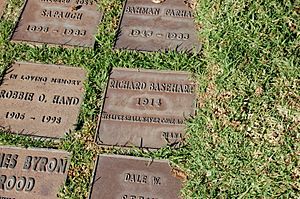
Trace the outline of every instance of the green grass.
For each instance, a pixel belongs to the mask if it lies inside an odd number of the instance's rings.
[[[203,44],[203,53],[189,55],[174,52],[162,53],[148,53],[121,51],[113,51],[112,47],[123,2],[116,0],[102,0],[100,7],[104,9],[105,14],[96,37],[96,49],[83,49],[77,48],[67,49],[46,46],[34,47],[23,44],[13,44],[8,41],[22,4],[22,0],[8,0],[9,4],[0,23],[0,73],[15,60],[68,65],[85,68],[88,72],[88,80],[85,85],[86,97],[81,112],[78,130],[70,133],[60,142],[40,140],[2,133],[0,135],[0,144],[30,147],[58,148],[73,152],[72,160],[67,182],[61,193],[61,198],[87,198],[94,161],[97,154],[110,153],[170,160],[174,166],[181,168],[189,176],[182,191],[183,198],[300,198],[300,22],[300,1],[269,0],[265,1],[199,0],[195,7],[197,24],[200,28],[199,39]],[[108,71],[113,67],[140,68],[149,69],[187,71],[192,72],[198,85],[198,115],[187,122],[187,131],[188,137],[183,147],[177,150],[168,147],[152,152],[135,149],[105,149],[94,144],[93,140],[96,129],[97,119],[102,103],[104,89],[108,76]]]

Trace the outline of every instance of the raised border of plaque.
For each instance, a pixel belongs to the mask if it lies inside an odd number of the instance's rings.
[[[66,0],[59,2],[52,2],[49,0],[26,0],[23,6],[23,8],[18,21],[11,36],[11,41],[16,42],[25,42],[31,44],[39,44],[60,45],[64,47],[71,47],[75,46],[84,47],[93,47],[95,42],[95,35],[97,32],[97,28],[101,20],[103,15],[102,11],[98,11],[98,7],[95,0]]]
[[[178,147],[185,137],[185,120],[191,116],[196,115],[196,96],[195,92],[196,84],[190,80],[191,73],[186,72],[162,71],[135,69],[114,68],[111,72],[107,85],[104,102],[99,118],[95,140],[97,144],[105,146],[130,147],[136,146],[142,148],[156,149],[168,145]]]
[[[117,155],[99,155],[95,163],[92,181],[90,191],[89,199],[103,198],[138,199],[143,198],[156,199],[160,198],[167,199],[171,199],[180,198],[180,190],[182,186],[182,181],[174,175],[168,161],[166,160],[156,160],[145,158]]]
[[[167,0],[159,4],[154,3],[150,0],[126,0],[124,4],[123,9],[114,45],[114,49],[122,49],[153,52],[153,51],[159,51],[171,50],[182,51],[190,51],[194,50],[197,52],[202,48],[198,38],[195,24],[194,23],[194,15],[192,10],[184,0]]]
[[[70,153],[65,151],[49,149],[42,149],[34,148],[28,149],[16,147],[0,146],[0,198],[5,198],[10,199],[17,198],[36,199],[40,198],[47,199],[56,199],[61,187],[63,186],[67,177],[68,170],[70,163]]]
[[[39,64],[35,63],[17,62],[7,69],[7,70],[0,88],[0,129],[13,133],[48,138],[61,138],[68,132],[75,129],[77,123],[81,105],[85,93],[83,83],[86,78],[86,73],[84,69],[76,67],[71,67],[60,65]]]

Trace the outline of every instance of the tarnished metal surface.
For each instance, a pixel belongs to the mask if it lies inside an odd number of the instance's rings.
[[[119,33],[116,39],[115,48],[147,51],[172,50],[182,51],[186,50],[188,51],[192,49],[199,50],[201,46],[198,40],[194,20],[194,16],[191,8],[187,5],[185,0],[167,0],[159,4],[154,3],[150,0],[127,0],[123,11],[123,15],[119,27]]]
[[[62,138],[66,132],[74,129],[76,124],[84,92],[83,85],[85,78],[85,70],[78,68],[54,65],[50,65],[27,63],[17,63],[8,69],[3,82],[0,86],[0,127],[14,133],[54,138]]]
[[[95,170],[90,199],[156,199],[173,199],[180,198],[180,192],[181,184],[180,180],[172,176],[171,169],[167,161],[159,160],[155,160],[125,156],[118,156],[102,155],[99,156],[97,166]]]
[[[101,18],[102,13],[97,10],[97,6],[94,0],[63,0],[59,1],[47,0],[27,0],[19,21],[12,36],[12,41],[20,41],[55,44],[70,46],[92,47],[95,41],[94,36],[96,32],[98,24]]]
[[[0,0],[0,19],[3,14],[4,9],[5,9],[6,4],[6,0]]]
[[[0,198],[7,199],[56,199],[60,189],[63,185],[66,179],[70,160],[70,154],[64,151],[37,149],[30,149],[0,146]]]
[[[193,82],[189,80],[189,73],[181,72],[163,72],[148,70],[144,70],[114,69],[111,74],[107,88],[104,105],[98,127],[98,133],[96,140],[98,144],[106,145],[127,146],[132,146],[152,148],[159,148],[168,144],[173,144],[181,141],[184,136],[185,128],[184,122],[190,115],[194,115],[195,109],[195,86]]]

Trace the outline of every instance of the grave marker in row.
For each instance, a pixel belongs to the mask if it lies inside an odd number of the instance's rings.
[[[185,120],[195,114],[195,84],[189,79],[191,74],[184,72],[174,72],[115,68],[111,73],[108,84],[102,112],[100,116],[96,136],[96,142],[101,145],[128,147],[133,146],[156,149],[168,145],[175,145],[183,140],[185,133]],[[0,87],[0,128],[14,133],[52,138],[62,138],[67,131],[75,129],[84,92],[83,83],[86,73],[80,68],[41,64],[23,63],[18,62],[9,68]]]
[[[115,44],[115,48],[148,51],[162,51],[167,50],[188,51],[194,49],[199,50],[201,46],[197,38],[197,36],[194,21],[194,15],[192,10],[187,3],[189,1],[181,0],[167,0],[157,4],[150,0],[127,0],[123,9],[123,13],[119,27],[119,33]]]
[[[97,30],[97,26],[100,21],[102,14],[101,12],[97,10],[97,3],[93,0],[65,0],[61,1],[45,0],[26,0],[20,19],[17,24],[11,39],[17,42],[23,41],[37,43],[55,44],[67,46],[93,47],[95,39],[94,36]]]
[[[143,70],[113,69],[108,83],[105,101],[99,121],[96,138],[96,142],[101,145],[132,146],[151,148],[159,148],[166,145],[173,145],[181,142],[184,137],[184,123],[187,118],[195,114],[195,85],[190,79],[190,73]],[[53,138],[63,138],[64,133],[75,128],[84,91],[83,84],[85,73],[82,69],[62,66],[18,62],[9,68],[0,87],[0,127],[15,133]],[[149,0],[127,0],[123,12],[116,41],[115,48],[148,51],[179,50],[189,50],[200,48],[195,31],[192,10],[181,0],[167,0],[160,4],[155,4]],[[62,1],[42,0],[26,0],[23,10],[12,37],[12,41],[21,42],[55,44],[67,46],[75,46],[90,47],[94,45],[96,29],[102,15],[98,10],[94,0],[66,0]],[[170,166],[167,161],[121,156],[100,155],[95,169],[90,198],[120,198],[124,199],[135,198],[179,198],[181,182],[172,175]],[[71,154],[63,151],[35,149],[25,149],[0,146],[0,198],[15,198],[36,199],[40,198],[55,199],[66,178]]]
[[[56,199],[60,189],[64,184],[67,177],[68,168],[70,163],[70,154],[64,151],[39,149],[28,149],[13,147],[8,147],[0,146],[0,198],[32,199]]]
[[[102,145],[125,146],[125,147],[132,146],[151,148],[159,148],[168,145],[172,145],[180,142],[184,138],[185,126],[185,119],[195,114],[195,85],[190,79],[190,74],[185,72],[176,72],[115,68],[111,73],[108,84],[104,103],[102,113],[100,117],[98,128],[98,133],[96,136],[96,142]]]
[[[163,51],[167,50],[188,51],[195,49],[198,51],[201,47],[197,37],[194,21],[194,14],[187,1],[179,0],[166,0],[159,4],[154,3],[150,0],[127,0],[124,6],[122,15],[119,26],[118,34],[116,35],[115,48],[124,49],[146,51]],[[42,0],[26,0],[20,19],[17,24],[11,39],[16,42],[55,44],[67,46],[73,46],[92,47],[95,41],[94,36],[97,30],[97,26],[102,16],[102,12],[98,11],[96,1],[92,0],[66,0],[62,1]]]
[[[67,131],[75,129],[84,92],[83,83],[85,79],[85,71],[80,68],[52,65],[25,63],[17,62],[7,69],[7,72],[0,87],[0,127],[4,130],[8,130],[14,133],[53,138],[62,138]]]
[[[90,195],[90,199],[107,198],[132,199],[157,199],[161,198],[166,199],[171,199],[180,198],[181,181],[173,176],[168,161],[162,160],[155,160],[125,156],[111,155],[100,155],[96,164]]]

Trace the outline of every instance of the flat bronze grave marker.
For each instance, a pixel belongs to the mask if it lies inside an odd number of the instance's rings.
[[[107,155],[99,155],[95,171],[90,195],[90,199],[108,198],[115,199],[173,199],[180,198],[181,181],[173,176],[168,161],[160,160],[155,160],[125,156]]]
[[[96,136],[97,143],[103,145],[128,146],[133,146],[149,148],[159,148],[168,144],[175,144],[182,140],[185,130],[184,120],[190,116],[195,114],[195,84],[189,80],[190,74],[185,72],[174,72],[131,69],[113,69],[108,83],[107,88],[104,105],[98,127],[98,133]]]
[[[63,185],[66,179],[70,160],[70,154],[64,151],[54,150],[32,149],[27,149],[21,148],[0,146],[0,198],[9,199],[56,199],[60,189]]]
[[[3,14],[6,4],[6,0],[0,0],[0,19]]]
[[[65,0],[61,1],[45,0],[27,0],[19,21],[12,36],[12,41],[23,41],[35,43],[44,43],[71,46],[92,47],[95,41],[94,36],[97,30],[97,26],[100,21],[102,14],[97,8],[96,1],[92,0]]]
[[[184,0],[167,0],[159,4],[153,3],[152,0],[127,0],[124,7],[121,21],[119,27],[119,32],[116,39],[115,48],[121,49],[125,49],[147,51],[171,50],[184,51],[184,50],[188,51],[194,48],[198,51],[201,46],[197,38],[196,30],[194,22],[194,18],[192,10],[185,2]]]
[[[60,138],[64,136],[64,133],[74,129],[76,124],[84,92],[83,85],[85,78],[85,71],[80,68],[52,65],[25,63],[16,63],[10,68],[9,68],[0,87],[0,127],[13,133],[54,138]]]

